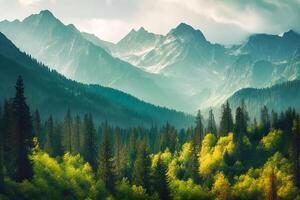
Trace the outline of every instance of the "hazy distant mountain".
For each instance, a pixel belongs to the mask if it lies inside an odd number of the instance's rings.
[[[111,53],[110,49],[112,49],[115,45],[115,44],[110,42],[99,39],[98,37],[93,34],[88,33],[84,32],[81,32],[81,35],[87,40],[91,42],[95,45],[101,47],[107,51],[109,53]]]
[[[160,40],[162,36],[160,35],[154,34],[147,31],[142,27],[138,30],[133,29],[122,39],[113,47],[112,51],[120,57],[125,58],[123,59],[129,61],[134,65],[138,63],[140,58],[139,57],[144,55],[145,54],[150,50],[155,47],[155,46]]]
[[[240,47],[239,50],[242,54],[250,54],[253,58],[266,60],[274,62],[282,62],[290,58],[291,55],[299,48],[300,44],[300,35],[291,29],[290,31],[284,33],[282,36],[265,34],[258,34],[250,36],[247,42]]]
[[[75,113],[81,114],[91,112],[98,122],[108,120],[113,124],[121,126],[136,126],[143,125],[150,126],[155,124],[160,125],[169,122],[179,127],[185,127],[190,126],[193,122],[193,118],[182,113],[155,106],[144,102],[122,92],[112,89],[95,85],[88,85],[79,83],[68,79],[54,71],[48,69],[17,49],[4,35],[0,33],[0,89],[1,93],[0,100],[3,104],[4,99],[11,98],[14,94],[14,85],[17,77],[21,74],[24,79],[26,90],[25,90],[27,99],[32,109],[38,108],[44,117],[52,114],[61,119],[69,107],[75,115]]]
[[[275,85],[271,87],[262,89],[248,88],[242,89],[238,91],[228,99],[230,103],[234,109],[239,106],[242,100],[245,102],[249,112],[252,115],[259,117],[260,109],[265,105],[271,110],[279,112],[285,110],[289,107],[293,107],[300,111],[300,80],[296,80],[294,81],[290,81],[280,84]]]
[[[221,45],[209,43],[200,30],[196,30],[185,23],[182,23],[165,35],[157,35],[149,32],[142,28],[137,31],[133,30],[125,37],[111,50],[114,55],[129,62],[134,65],[148,72],[160,74],[169,78],[176,89],[179,96],[185,96],[191,107],[195,110],[204,100],[210,96],[214,89],[221,85],[224,80],[224,73],[232,61],[232,56],[227,54],[227,49]]]
[[[293,31],[289,31],[280,36],[264,34],[259,34],[251,36],[249,38],[243,45],[235,46],[228,51],[229,54],[234,55],[234,60],[225,73],[225,80],[221,86],[217,88],[207,101],[201,105],[208,106],[211,104],[217,105],[223,102],[231,95],[238,90],[249,87],[261,88],[265,87],[269,87],[275,84],[282,83],[288,81],[295,80],[300,78],[300,67],[299,63],[300,59],[300,35]]]
[[[129,93],[149,102],[161,105],[178,108],[179,100],[170,103],[168,99],[175,97],[170,90],[168,93],[153,80],[159,79],[155,75],[147,73],[117,58],[112,57],[107,51],[99,46],[95,45],[96,41],[94,36],[88,35],[80,32],[72,25],[65,25],[55,18],[51,12],[46,10],[28,17],[21,21],[16,20],[12,22],[4,21],[0,23],[0,30],[22,50],[54,69],[72,79],[85,83],[95,83],[119,89]]]
[[[211,106],[217,106],[221,104],[236,91],[246,87],[267,87],[290,80],[298,79],[300,74],[299,58],[300,42],[300,35],[293,31],[288,31],[281,36],[264,34],[256,34],[249,37],[243,44],[227,47],[207,41],[202,32],[184,23],[180,24],[165,35],[154,34],[144,29],[132,30],[116,44],[104,41],[91,34],[79,32],[73,25],[65,26],[48,11],[43,11],[36,15],[32,15],[22,21],[4,21],[0,23],[0,28],[17,46],[53,68],[73,79],[86,83],[98,83],[125,91],[151,103],[170,107],[189,112],[193,112],[198,108],[207,108]]]

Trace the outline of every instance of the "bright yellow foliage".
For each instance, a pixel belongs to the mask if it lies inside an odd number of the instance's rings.
[[[216,170],[224,165],[224,162],[223,157],[226,151],[230,154],[234,151],[233,134],[229,132],[229,135],[224,137],[220,137],[218,141],[215,136],[212,134],[207,134],[204,139],[202,143],[202,146],[199,157],[200,165],[199,169],[200,175],[204,176],[208,176],[209,175],[215,170]]]
[[[273,130],[267,135],[261,139],[261,144],[263,145],[264,149],[268,150],[266,151],[271,151],[275,149],[278,145],[280,142],[282,138],[283,132],[280,130]]]
[[[215,194],[216,198],[216,200],[225,200],[229,199],[230,193],[230,184],[228,180],[222,172],[220,172],[215,175],[215,180],[212,188],[212,192]]]

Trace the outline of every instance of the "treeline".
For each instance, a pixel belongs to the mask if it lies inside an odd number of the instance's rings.
[[[145,128],[141,127],[123,129],[110,126],[108,121],[97,126],[92,115],[88,113],[83,116],[73,115],[70,108],[66,113],[63,121],[58,121],[50,115],[47,119],[41,120],[38,110],[31,114],[24,95],[24,85],[20,76],[16,84],[16,93],[15,97],[5,102],[0,117],[1,126],[0,161],[0,198],[7,199],[184,199],[294,199],[299,198],[300,178],[300,166],[299,162],[300,150],[300,115],[292,108],[280,113],[269,111],[265,105],[261,110],[261,116],[259,120],[251,120],[244,102],[236,109],[234,117],[228,101],[223,106],[219,125],[216,124],[215,117],[211,109],[205,123],[199,110],[195,120],[195,126],[188,129],[177,130],[169,123],[162,127]]]

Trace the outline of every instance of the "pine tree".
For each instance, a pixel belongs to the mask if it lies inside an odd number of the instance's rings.
[[[238,107],[236,110],[235,124],[234,133],[234,140],[236,144],[239,141],[237,140],[241,140],[243,136],[244,136],[247,131],[247,122],[245,116],[241,107]]]
[[[130,139],[128,151],[129,153],[129,168],[132,170],[134,167],[134,163],[136,159],[137,155],[137,136],[138,138],[137,133],[137,131],[134,127],[132,130],[131,128],[130,135]],[[128,175],[131,181],[132,179],[132,172],[128,174]]]
[[[3,144],[4,140],[3,127],[3,122],[1,108],[0,110],[0,192],[1,194],[4,190],[4,142]]]
[[[63,132],[62,134],[63,129],[63,125],[57,121],[55,121],[54,124],[54,138],[53,136],[54,144],[54,154],[55,158],[57,156],[62,156],[64,152],[63,150],[62,141],[63,136],[62,138]]]
[[[271,112],[271,128],[278,129],[279,128],[279,124],[278,113],[273,110]]]
[[[3,131],[2,133],[3,137],[3,151],[4,167],[7,175],[11,178],[15,177],[16,171],[16,155],[17,155],[15,146],[17,145],[17,141],[15,140],[16,136],[16,128],[13,111],[12,104],[12,100],[10,101],[5,101],[4,106],[4,111],[2,119],[3,123],[2,125]]]
[[[140,145],[138,149],[138,152],[137,157],[134,164],[133,175],[133,184],[140,186],[141,186],[149,191],[150,187],[149,183],[150,177],[150,168],[151,162],[149,154],[148,149],[145,142],[143,141]]]
[[[268,109],[265,105],[261,110],[261,122],[260,122],[263,128],[264,133],[265,135],[269,132],[270,128],[270,118],[269,114]]]
[[[72,145],[73,153],[76,154],[80,153],[80,137],[81,125],[81,121],[79,116],[77,115],[75,118],[74,126],[73,130]]]
[[[215,135],[216,137],[217,135],[217,129],[215,120],[214,116],[213,111],[211,108],[209,111],[209,115],[207,128],[206,133],[211,133]]]
[[[300,141],[300,117],[298,116],[294,122],[294,125],[292,131],[292,137],[291,144],[289,152],[290,153],[290,157],[293,169],[293,176],[294,182],[297,187],[300,187],[300,164],[299,160],[300,154],[300,146],[299,148]]]
[[[83,128],[83,137],[84,135],[83,142],[83,150],[82,154],[84,159],[91,165],[94,170],[96,170],[97,166],[97,156],[96,137],[94,125],[93,121],[92,116],[91,114],[87,115],[87,113],[84,117]]]
[[[176,149],[177,145],[177,133],[175,128],[173,127],[167,122],[167,124],[163,127],[161,135],[160,150],[163,151],[167,148],[169,149],[172,154]]]
[[[73,153],[72,144],[72,132],[73,122],[71,114],[71,111],[68,109],[67,113],[64,120],[63,131],[63,147],[65,152],[68,152]]]
[[[54,125],[52,115],[50,115],[50,116],[47,120],[45,124],[45,132],[46,137],[45,141],[44,150],[51,156],[55,156],[55,152],[54,131]]]
[[[248,127],[248,123],[250,120],[249,113],[248,113],[246,105],[244,99],[242,99],[241,106],[239,107],[241,107],[244,118],[245,127]]]
[[[125,161],[125,156],[123,152],[124,152],[122,141],[122,137],[120,128],[117,127],[115,131],[115,140],[114,147],[115,145],[114,156],[114,164],[116,175],[116,179],[121,180],[124,175]]]
[[[160,199],[165,200],[171,200],[170,190],[168,184],[167,175],[167,168],[165,164],[163,162],[160,156],[159,157],[157,163],[157,164],[154,169],[153,178],[153,183],[154,191],[158,193]]]
[[[204,137],[204,133],[202,120],[202,116],[200,111],[199,109],[196,117],[195,125],[196,124],[192,138],[192,142],[194,146],[195,145],[198,149]]]
[[[188,163],[186,167],[186,174],[187,178],[192,178],[192,180],[196,183],[200,183],[199,168],[199,162],[198,158],[199,148],[197,146],[193,145],[191,145],[191,156],[188,160]]]
[[[17,152],[16,159],[17,157],[16,164],[16,181],[22,181],[25,179],[31,179],[33,175],[32,163],[29,157],[31,153],[33,146],[33,138],[32,121],[28,105],[27,105],[25,96],[24,95],[24,89],[23,80],[20,75],[17,80],[16,87],[16,94],[13,100],[13,109],[15,121],[16,129],[16,138],[13,138],[17,141],[17,145],[13,148],[17,149],[16,154]]]
[[[231,110],[228,100],[225,105],[222,105],[222,112],[221,119],[220,123],[219,136],[224,136],[228,134],[228,133],[233,131],[233,121],[231,111]]]
[[[103,134],[102,142],[100,150],[99,160],[98,171],[99,178],[104,182],[106,188],[111,192],[115,191],[114,190],[115,182],[115,175],[113,171],[114,170],[113,165],[113,155],[111,143],[110,139],[108,126],[107,123],[106,123],[104,127]]]
[[[276,200],[278,199],[277,192],[277,185],[276,181],[277,183],[276,175],[274,171],[274,170],[273,168],[270,174],[269,180],[269,184],[266,192],[265,200]]]
[[[243,143],[243,138],[247,131],[247,122],[245,118],[247,116],[245,116],[242,108],[240,107],[239,106],[236,110],[235,122],[236,120],[233,140],[235,144],[235,152],[236,158],[237,160],[241,160],[243,157],[244,146]]]
[[[38,110],[36,110],[33,115],[33,128],[34,136],[37,137],[39,146],[42,148],[43,148],[45,140],[45,136],[42,132],[42,128],[41,123],[40,115]]]

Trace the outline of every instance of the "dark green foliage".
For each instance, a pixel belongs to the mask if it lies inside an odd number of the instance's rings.
[[[300,155],[300,116],[296,116],[298,117],[294,120],[294,124],[292,134],[290,150],[290,158],[292,163],[293,169],[294,182],[297,187],[300,187],[300,161],[299,163]]]
[[[3,192],[4,188],[4,141],[3,126],[2,111],[0,106],[0,193]]]
[[[154,169],[153,176],[153,186],[154,192],[157,192],[160,199],[163,200],[171,200],[171,196],[166,173],[167,173],[167,167],[165,163],[163,163],[163,160],[159,157],[156,165]]]
[[[203,141],[204,135],[204,129],[203,124],[202,120],[203,122],[202,116],[200,111],[199,109],[196,117],[196,121],[195,122],[196,124],[192,138],[192,141],[193,145],[194,145],[198,148],[200,146],[202,139]]]
[[[33,123],[33,128],[34,136],[38,138],[38,142],[40,147],[43,148],[45,141],[45,135],[42,130],[41,120],[40,115],[38,110],[36,110],[33,115],[32,119]]]
[[[215,135],[216,137],[217,135],[217,128],[214,116],[213,111],[211,108],[209,111],[208,123],[206,131],[206,133],[211,133]]]
[[[63,125],[57,121],[55,121],[54,126],[54,138],[53,136],[54,142],[54,155],[57,156],[62,156],[63,154],[62,138],[63,132]]]
[[[269,111],[268,113],[268,108],[265,106],[264,106],[261,111],[261,114],[260,123],[264,132],[267,133],[270,129],[271,125]]]
[[[126,161],[127,161],[125,152],[125,148],[123,147],[122,136],[120,128],[117,127],[115,130],[115,135],[114,133],[115,138],[114,143],[114,166],[116,178],[117,180],[121,180],[125,175]]]
[[[175,128],[168,123],[162,129],[161,137],[160,150],[163,151],[167,148],[171,151],[169,152],[174,152],[176,150],[177,142],[177,132]]]
[[[19,76],[15,87],[16,89],[16,94],[13,100],[12,105],[14,114],[15,124],[15,134],[13,139],[15,140],[16,144],[15,149],[16,147],[16,170],[15,179],[18,181],[22,181],[25,179],[30,179],[33,175],[32,164],[29,158],[33,147],[33,136],[32,123],[29,108],[26,101],[24,94],[24,90],[23,79]]]
[[[98,171],[99,178],[103,181],[105,186],[110,192],[114,191],[115,184],[115,180],[114,167],[113,158],[112,145],[108,126],[106,122],[105,124],[103,130],[102,142],[100,148],[99,160]]]
[[[44,149],[50,156],[54,156],[56,155],[55,146],[55,141],[54,128],[54,124],[52,115],[50,115],[50,116],[46,122],[45,127],[45,136],[46,134]]]
[[[14,140],[15,130],[15,123],[11,101],[5,101],[4,105],[3,122],[3,145],[4,153],[3,151],[4,163],[4,167],[5,165],[6,172],[9,177],[13,177],[15,173],[15,169],[16,165],[15,162],[16,156],[15,158],[16,153],[14,148],[13,148],[16,144]]]
[[[245,134],[246,136],[247,129],[247,125],[246,116],[245,116],[243,111],[241,107],[238,107],[236,111],[235,122],[234,133],[234,142],[236,143],[239,141],[237,140],[242,140],[242,138]]]
[[[224,136],[228,134],[230,132],[232,132],[234,127],[233,122],[231,111],[231,110],[228,100],[225,105],[222,105],[222,112],[220,124],[219,131],[219,136]]]
[[[80,153],[80,143],[81,127],[81,120],[79,116],[77,115],[76,115],[73,126],[72,139],[72,144],[73,154],[77,154]]]
[[[75,153],[74,152],[72,143],[73,137],[71,136],[73,136],[72,132],[73,126],[73,120],[72,118],[70,109],[69,108],[64,119],[63,130],[63,147],[65,152]]]
[[[82,155],[86,162],[87,160],[94,170],[96,170],[97,166],[97,154],[96,137],[94,125],[92,116],[91,114],[87,114],[84,116],[83,125],[83,133],[82,131],[83,137],[83,142]]]
[[[139,146],[137,154],[137,157],[134,163],[134,166],[132,174],[133,178],[133,184],[140,186],[147,189],[149,192],[150,186],[150,169],[151,161],[149,155],[148,149],[144,141],[139,145]]]

